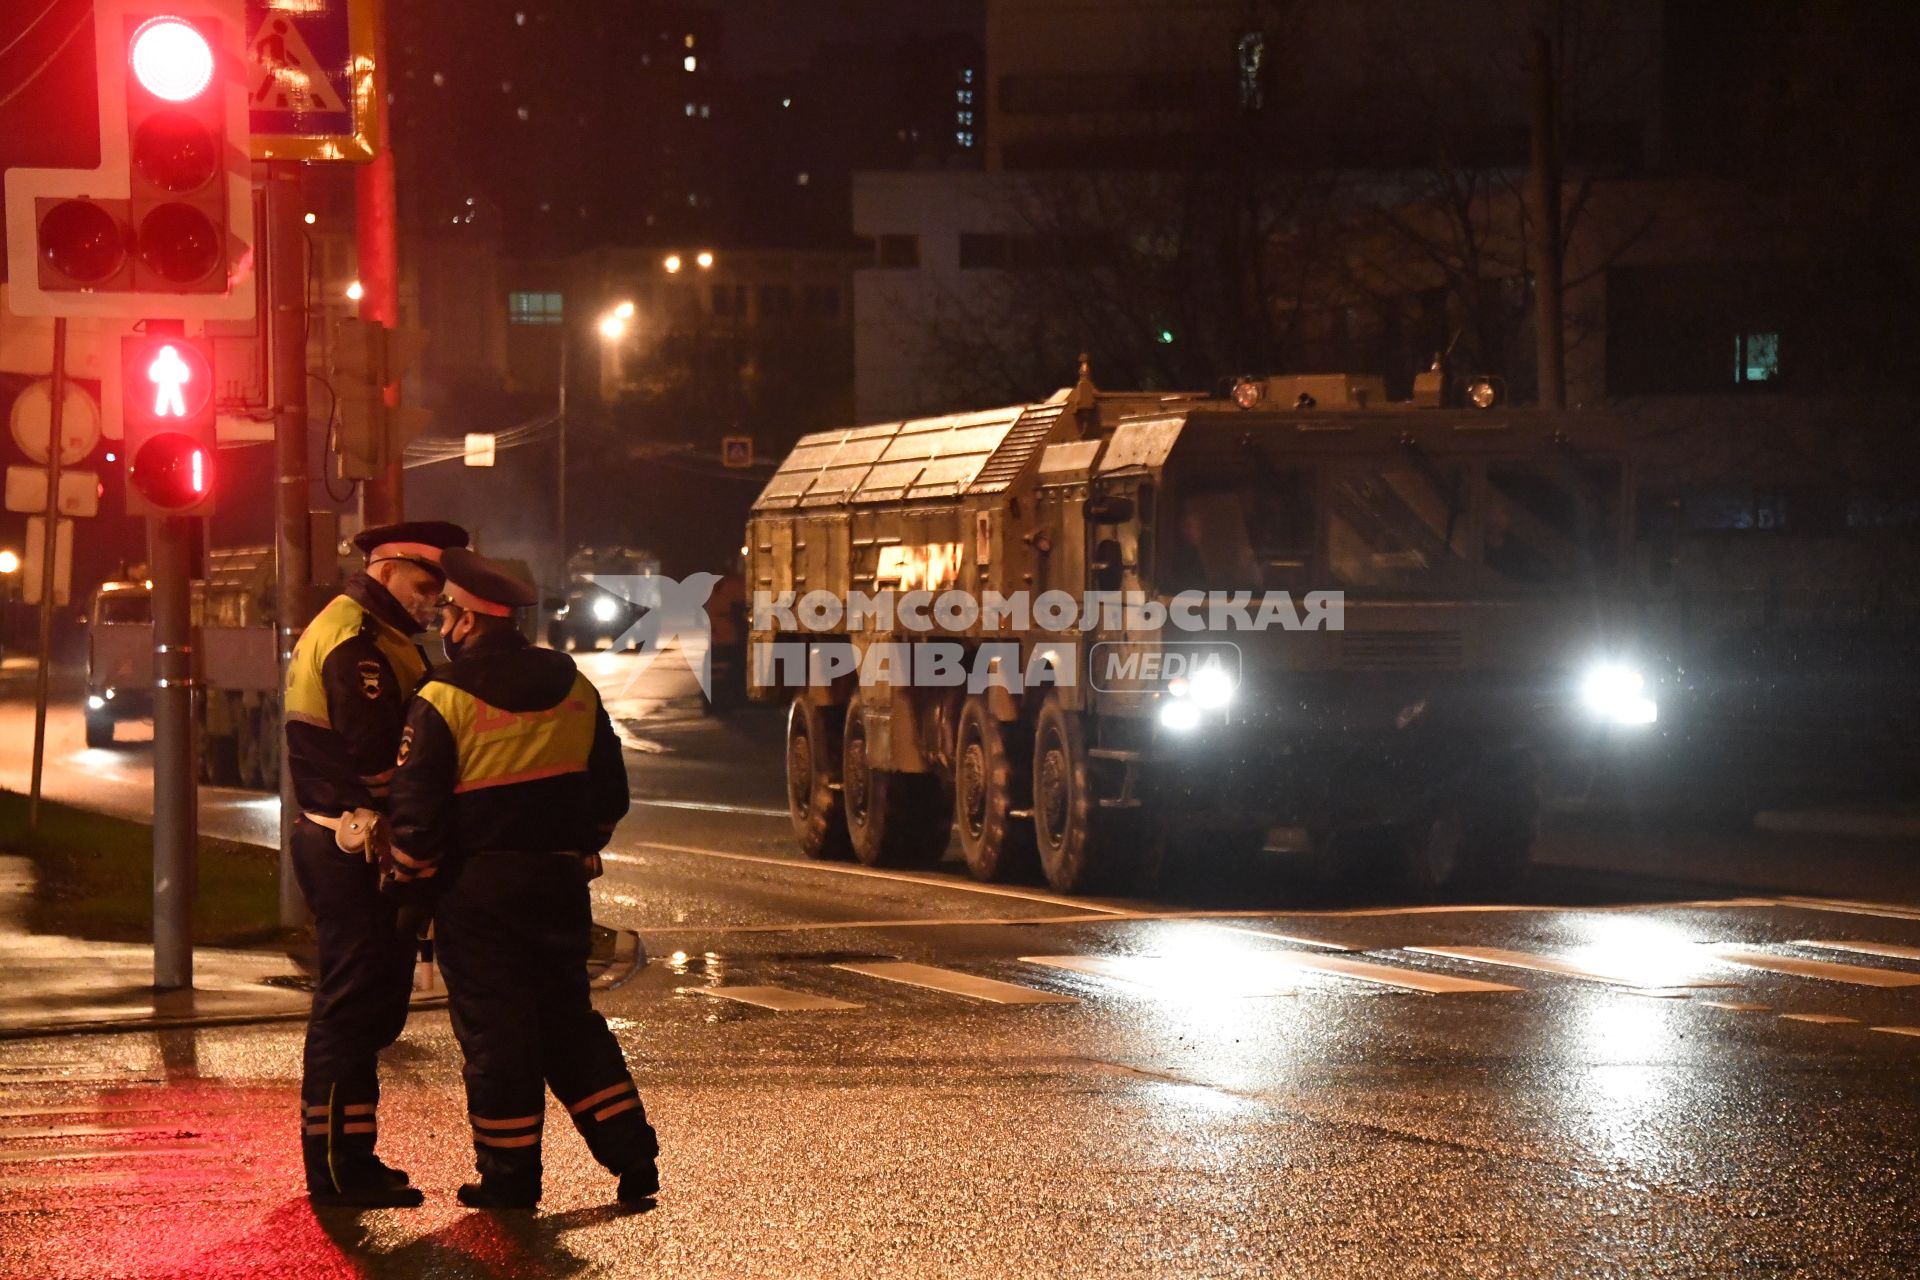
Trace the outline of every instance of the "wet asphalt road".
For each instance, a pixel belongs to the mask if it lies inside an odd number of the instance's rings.
[[[1912,1276],[1920,1264],[1920,906],[1910,862],[1838,878],[1830,845],[1760,848],[1691,836],[1659,845],[1623,830],[1610,845],[1619,865],[1659,868],[1659,878],[1591,872],[1607,824],[1590,820],[1514,901],[1418,908],[1380,896],[1331,897],[1282,859],[1252,877],[1193,884],[1153,902],[1060,900],[1040,889],[795,862],[780,817],[778,719],[705,720],[662,678],[619,701],[640,803],[622,830],[595,912],[604,923],[640,930],[654,961],[599,1001],[627,1049],[665,1145],[659,1207],[626,1215],[557,1109],[547,1128],[547,1199],[540,1215],[471,1215],[450,1199],[469,1167],[455,1050],[443,1014],[417,1015],[386,1063],[382,1150],[430,1192],[422,1211],[314,1214],[300,1194],[293,1114],[300,1030],[288,1026],[0,1042],[0,1276],[1122,1275],[1476,1276],[1677,1275]],[[1714,862],[1824,863],[1841,903],[1683,885],[1696,844]],[[624,659],[592,659],[610,693]]]

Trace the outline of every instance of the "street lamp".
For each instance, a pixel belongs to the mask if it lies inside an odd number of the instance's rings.
[[[21,566],[20,557],[10,549],[0,550],[0,575],[11,575],[17,573]]]
[[[697,255],[696,260],[698,267],[704,270],[711,269],[715,261],[714,254],[710,251],[702,251]]]
[[[665,271],[670,274],[677,274],[682,268],[683,263],[679,254],[669,254],[663,260],[662,265]]]
[[[350,301],[359,302],[365,294],[362,282],[357,279],[351,282],[346,286],[345,295]]]

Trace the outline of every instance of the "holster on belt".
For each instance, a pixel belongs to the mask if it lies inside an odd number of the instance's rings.
[[[337,846],[345,853],[358,855],[377,865],[384,861],[388,844],[388,834],[383,817],[379,812],[366,808],[356,808],[333,817],[306,811],[304,816],[315,823],[334,832]]]

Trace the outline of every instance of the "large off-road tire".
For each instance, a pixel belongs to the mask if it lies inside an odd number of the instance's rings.
[[[955,819],[960,847],[971,875],[980,881],[1001,881],[1026,876],[1037,864],[1032,818],[1012,816],[1030,805],[1032,775],[1027,756],[1031,740],[1014,725],[1003,724],[994,716],[983,697],[971,696],[963,704],[957,729],[954,762]]]
[[[861,696],[857,693],[849,703],[842,735],[842,796],[847,827],[855,858],[864,865],[879,867],[929,867],[942,859],[951,835],[953,804],[939,778],[930,774],[914,774],[874,768],[869,760]]]
[[[1525,878],[1539,830],[1541,808],[1539,763],[1532,755],[1525,755],[1495,763],[1465,809],[1465,836],[1469,878],[1478,887],[1492,891],[1510,891]]]
[[[790,817],[798,845],[806,856],[817,860],[846,858],[852,851],[837,783],[840,757],[838,717],[833,708],[822,708],[797,697],[790,707],[787,728],[787,785]]]
[[[1405,887],[1412,895],[1423,898],[1445,897],[1471,882],[1473,866],[1468,847],[1466,825],[1457,808],[1447,804],[1421,820],[1407,824],[1401,831],[1400,856],[1401,878]]]
[[[1145,806],[1106,810],[1099,805],[1100,792],[1079,716],[1062,708],[1056,698],[1049,696],[1036,719],[1032,762],[1034,830],[1039,860],[1048,885],[1062,893],[1150,891],[1158,880],[1168,835],[1166,823]]]
[[[85,746],[96,749],[112,747],[114,739],[114,730],[115,722],[110,714],[88,710],[84,717]]]

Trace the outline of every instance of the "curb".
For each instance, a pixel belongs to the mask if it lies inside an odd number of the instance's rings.
[[[71,1035],[100,1034],[273,1024],[307,1021],[309,1010],[304,1009],[273,1012],[242,1012],[219,1014],[116,1018],[39,1024],[0,1028],[0,1042]],[[417,996],[409,1002],[410,1012],[443,1008],[447,997],[442,993]]]

